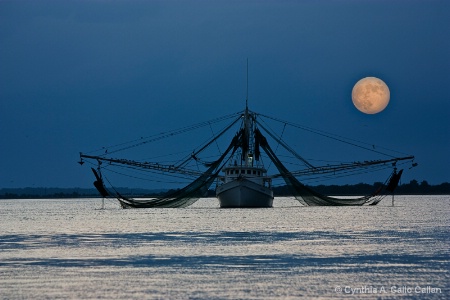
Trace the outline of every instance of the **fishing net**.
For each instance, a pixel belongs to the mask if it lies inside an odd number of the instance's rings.
[[[123,208],[181,208],[189,206],[196,202],[200,198],[205,196],[213,182],[217,177],[223,166],[228,161],[227,156],[231,152],[230,158],[234,154],[241,140],[241,135],[237,134],[233,139],[226,151],[222,154],[220,158],[214,162],[209,164],[209,168],[199,177],[187,186],[181,189],[166,195],[160,198],[155,198],[147,200],[138,200],[125,197],[116,191],[117,198]]]
[[[278,158],[269,145],[266,139],[259,130],[255,130],[255,137],[258,141],[258,145],[262,148],[276,167],[293,195],[301,204],[308,206],[339,206],[362,205],[371,201],[371,198],[377,195],[378,191],[371,195],[364,196],[364,197],[344,199],[327,196],[319,193],[306,186],[294,177]]]

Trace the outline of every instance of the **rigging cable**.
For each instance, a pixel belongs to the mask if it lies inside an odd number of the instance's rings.
[[[377,150],[376,151],[374,145],[363,142],[357,140],[344,137],[339,135],[333,134],[320,130],[314,129],[304,126],[269,116],[268,115],[260,114],[260,116],[282,123],[285,123],[291,126],[325,137],[347,144],[360,148],[373,152],[394,158],[397,157]],[[381,147],[377,147],[379,148],[405,155],[407,153],[404,153]],[[365,144],[371,147],[366,147],[355,143]]]
[[[242,112],[237,112],[239,113],[235,113],[220,117],[214,119],[209,121],[205,121],[188,126],[183,127],[178,129],[168,131],[146,137],[142,137],[131,141],[121,143],[107,147],[103,147],[96,150],[90,151],[85,153],[92,153],[101,151],[104,152],[101,156],[118,152],[136,147],[152,142],[156,141],[183,133],[191,131],[197,129],[232,118],[233,117],[240,116]],[[113,150],[107,150],[110,149],[116,148],[121,146],[121,148]]]
[[[297,153],[289,146],[281,140],[275,136],[275,134],[271,132],[263,126],[261,122],[257,121],[256,121],[261,128],[263,128],[265,132],[266,132],[276,141],[280,144],[288,151],[307,166],[313,169],[315,168],[315,167]]]
[[[220,148],[217,142],[217,139],[215,139],[215,143],[220,154],[221,155],[222,153]],[[215,134],[211,125],[212,124],[208,124],[211,126],[209,126],[212,134],[214,138]]]
[[[279,138],[281,141],[284,134],[286,128],[286,124],[285,122],[280,136]],[[275,149],[274,153],[276,154],[278,150],[280,143],[278,142]],[[267,169],[269,169],[271,167],[272,163],[271,159],[269,165]]]

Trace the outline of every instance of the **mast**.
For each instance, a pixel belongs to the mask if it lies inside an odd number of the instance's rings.
[[[254,149],[252,134],[253,125],[252,118],[250,115],[248,107],[248,59],[247,57],[246,72],[246,105],[244,115],[244,137],[245,141],[244,141],[242,150],[243,150],[242,156],[242,160],[245,166],[250,167],[248,166],[253,166],[253,147]]]
[[[247,61],[246,76],[246,112],[248,109],[248,59],[247,57]]]

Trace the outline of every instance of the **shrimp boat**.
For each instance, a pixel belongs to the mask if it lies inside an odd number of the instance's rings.
[[[247,107],[246,108],[243,117],[242,155],[239,164],[236,160],[233,164],[223,168],[224,176],[219,177],[220,183],[216,189],[216,195],[222,208],[259,207],[272,207],[274,198],[271,186],[271,177],[267,176],[267,171],[262,164],[260,164],[258,145],[255,145],[255,139],[253,135],[257,129],[254,124],[255,116],[250,114]]]
[[[387,194],[393,194],[403,172],[402,165],[408,164],[412,167],[417,166],[412,155],[402,157],[382,152],[373,146],[357,145],[355,140],[348,140],[290,122],[251,111],[246,101],[246,105],[243,111],[204,122],[123,143],[86,153],[80,153],[79,164],[89,163],[96,179],[94,185],[103,198],[117,199],[122,208],[173,208],[190,206],[202,197],[210,196],[214,191],[221,208],[267,208],[273,206],[274,196],[274,185],[285,187],[291,196],[305,206],[334,206],[377,205]],[[385,157],[382,158],[352,162],[346,161],[321,165],[311,163],[286,143],[283,135],[288,127],[314,134]],[[322,194],[303,182],[311,178],[317,180],[322,177],[327,178],[366,174],[372,171],[387,172],[386,180],[379,183],[375,190],[367,191],[366,195],[358,197],[334,197]],[[185,186],[181,188],[173,188],[157,196],[131,195],[116,185],[119,179],[126,178],[126,182],[133,180],[142,180],[161,186],[163,182]],[[200,136],[209,135],[208,139],[200,145],[192,145],[191,149],[181,153],[179,145],[186,146],[201,139],[193,138],[192,132],[197,130],[210,131]],[[165,144],[159,147],[155,144],[188,134],[188,138]],[[163,155],[156,155],[150,161],[147,155],[157,149],[163,149]],[[267,125],[268,120],[280,125],[278,132]],[[128,158],[115,157],[119,152],[132,152]],[[139,152],[137,149],[150,145],[152,149]],[[139,154],[145,154],[145,158],[131,158]],[[264,161],[269,162],[270,170],[265,166]],[[281,161],[279,157],[283,157],[287,161]],[[177,152],[181,155],[172,158]],[[211,188],[215,182],[215,190]],[[216,130],[213,126],[221,128]]]

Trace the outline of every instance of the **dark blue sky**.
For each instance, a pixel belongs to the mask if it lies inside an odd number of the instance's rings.
[[[242,110],[245,102],[246,84],[245,59],[249,58],[249,102],[252,110],[297,123],[415,155],[419,166],[405,173],[403,182],[415,179],[435,184],[450,180],[450,120],[450,1],[144,1],[0,1],[0,187],[91,187],[92,175],[88,168],[77,165],[79,152],[179,127]],[[387,83],[391,92],[391,101],[386,110],[376,115],[364,115],[354,108],[351,99],[352,86],[360,79],[367,76],[379,77]]]

